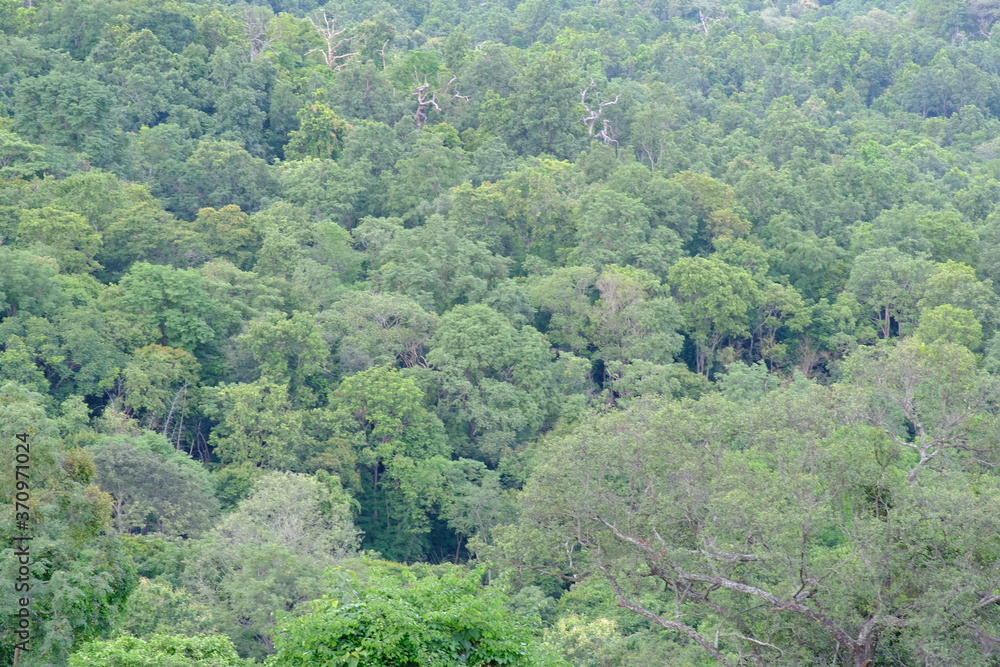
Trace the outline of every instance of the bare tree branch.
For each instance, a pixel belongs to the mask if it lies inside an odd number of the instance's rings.
[[[427,119],[427,113],[431,107],[439,112],[443,111],[437,102],[438,95],[448,96],[452,99],[459,99],[468,100],[470,96],[463,96],[456,90],[453,94],[450,87],[457,81],[457,77],[453,76],[444,87],[440,89],[440,78],[438,82],[439,90],[434,90],[425,75],[421,84],[416,68],[414,68],[414,77],[415,85],[413,95],[417,97],[417,107],[414,118],[416,128],[420,130]]]
[[[336,18],[328,17],[324,8],[321,13],[322,23],[318,23],[312,16],[307,17],[316,31],[325,42],[325,47],[314,48],[306,53],[307,56],[318,51],[323,55],[326,66],[334,71],[338,71],[347,65],[346,61],[338,65],[337,62],[358,54],[356,52],[337,54],[344,42],[352,42],[351,38],[345,37],[337,39],[347,29],[336,29]],[[384,53],[383,55],[383,69],[384,67]]]
[[[724,667],[732,667],[731,663],[709,642],[693,628],[683,623],[664,619],[641,606],[631,602],[626,598],[623,590],[615,578],[603,564],[598,561],[598,568],[602,571],[614,590],[619,606],[630,610],[667,629],[679,631],[690,638],[707,652]]]
[[[264,9],[258,6],[247,5],[243,11],[243,17],[245,24],[244,31],[248,41],[250,62],[254,62],[258,57],[268,50],[273,42],[280,38],[280,32],[277,28],[269,29]]]
[[[595,136],[595,126],[599,120],[601,123],[601,130],[597,132],[596,136],[601,139],[605,145],[618,145],[617,140],[613,136],[613,129],[608,119],[604,118],[603,113],[605,107],[613,105],[619,101],[620,95],[617,95],[613,101],[600,101],[600,95],[597,96],[598,105],[596,109],[588,106],[586,99],[588,91],[596,86],[595,82],[592,79],[590,83],[581,93],[581,105],[587,113],[581,120],[587,128],[589,135]]]

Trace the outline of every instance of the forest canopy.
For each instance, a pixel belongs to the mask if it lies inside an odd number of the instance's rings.
[[[997,0],[599,0],[270,0],[0,0],[0,453],[2,460],[0,663],[24,665],[298,665],[594,667],[696,665],[1000,666],[1000,48],[991,42],[1000,14]],[[30,442],[30,494],[15,473]],[[19,609],[28,609],[30,642],[19,645]],[[15,537],[31,536],[29,565]]]

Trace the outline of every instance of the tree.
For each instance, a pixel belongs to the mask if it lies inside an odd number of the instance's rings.
[[[749,310],[760,300],[759,290],[752,276],[745,270],[729,265],[714,257],[694,257],[679,259],[669,270],[668,281],[674,291],[689,335],[696,346],[696,372],[708,376],[715,352],[725,338],[749,335]]]
[[[423,202],[432,202],[450,188],[462,182],[468,175],[470,168],[468,157],[460,147],[446,146],[443,134],[438,132],[421,131],[418,136],[411,152],[400,159],[395,166],[397,172],[389,185],[389,207],[393,214],[408,217],[412,216],[412,209]]]
[[[434,313],[425,310],[411,298],[396,293],[357,292],[346,295],[327,315],[325,320],[335,333],[340,367],[345,374],[357,372],[371,366],[400,364],[405,367],[425,366],[426,345],[437,326],[438,318]]]
[[[206,413],[219,419],[220,423],[212,431],[209,441],[215,455],[223,462],[229,464],[251,463],[259,467],[274,469],[291,469],[310,452],[313,443],[304,426],[302,412],[293,408],[287,385],[277,384],[266,377],[252,383],[220,386],[204,409]]]
[[[561,661],[535,661],[530,652],[530,634],[525,622],[505,609],[503,596],[498,588],[481,586],[482,569],[463,573],[457,568],[417,578],[407,571],[375,568],[366,586],[358,592],[328,593],[314,603],[310,613],[298,619],[287,618],[276,638],[276,653],[266,663],[278,667],[316,664],[319,660],[333,660],[346,665],[363,664],[382,667],[425,666],[444,664],[540,666],[544,664],[558,665]]]
[[[162,435],[146,432],[141,437],[107,436],[90,450],[98,472],[97,479],[102,489],[110,493],[114,499],[114,520],[116,529],[121,533],[137,531],[144,533],[156,532],[168,536],[186,535],[195,536],[208,528],[217,505],[213,485],[207,471],[185,454],[174,449]]]
[[[203,636],[189,637],[158,634],[145,639],[130,637],[90,642],[70,656],[68,666],[73,667],[241,667],[250,663],[239,658],[231,641],[225,636]]]
[[[425,408],[423,393],[414,380],[389,367],[375,366],[345,378],[332,396],[325,421],[333,436],[344,439],[356,458],[360,476],[345,469],[344,479],[359,478],[360,484],[358,525],[366,533],[366,541],[379,551],[407,560],[420,556],[418,539],[429,530],[426,511],[436,503],[433,491],[421,495],[421,479],[433,475],[432,469],[445,461],[451,452],[440,420]]]
[[[992,439],[997,426],[993,417],[993,380],[977,372],[974,355],[958,341],[953,342],[939,335],[942,323],[933,319],[948,314],[948,310],[933,309],[920,335],[902,340],[895,345],[883,345],[860,349],[845,363],[845,380],[865,389],[867,402],[864,413],[872,425],[883,430],[898,446],[915,451],[918,457],[907,474],[908,481],[913,485],[921,471],[929,466],[993,465],[996,454]],[[966,323],[966,337],[975,333],[974,325]],[[961,314],[960,309],[950,309],[952,314]]]
[[[101,233],[102,245],[95,258],[112,276],[119,277],[135,262],[148,261],[159,264],[177,262],[182,234],[179,222],[163,209],[158,202],[142,201],[123,209],[115,211],[109,218]]]
[[[42,171],[47,167],[46,152],[43,146],[29,142],[18,135],[5,129],[0,129],[0,179],[15,179],[32,176]]]
[[[32,316],[22,313],[3,322],[2,328],[7,336],[19,337],[26,345],[24,351],[30,354],[32,361],[44,374],[50,394],[62,401],[71,395],[88,396],[101,395],[113,388],[127,359],[118,346],[109,325],[94,307],[81,306],[47,318]]]
[[[178,212],[191,216],[195,215],[201,208],[212,207],[220,208],[230,205],[237,205],[243,211],[252,212],[264,207],[275,194],[277,189],[264,160],[254,157],[235,141],[202,139],[185,163],[179,179],[182,191],[189,196],[192,206]]]
[[[492,132],[504,138],[521,153],[533,155],[543,153],[563,159],[575,154],[581,146],[577,98],[583,83],[562,54],[547,52],[533,55],[524,69],[511,80],[512,94],[503,97],[492,91],[487,93],[480,113],[482,125]]]
[[[982,326],[976,319],[971,311],[945,304],[934,308],[922,310],[921,319],[914,333],[915,337],[926,343],[932,343],[940,340],[957,344],[970,349],[977,349],[982,341]]]
[[[276,612],[300,612],[305,602],[321,596],[323,571],[353,554],[357,544],[357,531],[351,521],[354,503],[341,487],[339,479],[322,472],[314,476],[273,471],[257,481],[251,494],[211,532],[194,544],[183,575],[185,585],[199,602],[208,606],[216,626],[230,636],[241,654],[260,660],[275,649],[271,638],[275,631]]]
[[[829,152],[825,131],[796,108],[793,98],[786,96],[771,102],[764,125],[765,129],[761,136],[762,145],[767,147],[766,155],[776,167],[781,167],[783,163],[793,159],[815,161]]]
[[[422,227],[395,231],[378,254],[378,272],[373,272],[372,281],[380,291],[391,291],[407,295],[426,309],[440,313],[457,304],[466,304],[480,302],[498,282],[507,277],[509,260],[493,255],[483,244],[467,240],[453,231],[453,225],[440,217],[433,217]]]
[[[908,256],[894,248],[877,248],[863,253],[855,258],[846,287],[863,304],[874,310],[872,321],[878,326],[883,338],[888,338],[893,330],[893,323],[903,330],[916,319],[917,310],[916,305],[920,298],[923,285],[930,268],[928,261]]]
[[[306,158],[284,162],[277,169],[276,178],[281,190],[282,199],[304,209],[315,219],[330,219],[349,231],[366,215],[377,212],[382,207],[369,200],[379,198],[370,196],[367,190],[375,188],[374,181],[365,165],[359,162],[348,167],[329,159]]]
[[[120,129],[116,131],[116,111],[113,94],[105,85],[76,72],[62,71],[57,69],[43,76],[25,77],[19,82],[15,92],[15,131],[24,138],[65,147],[101,167],[111,164],[119,148]]]
[[[248,5],[243,8],[242,16],[244,24],[244,33],[249,51],[249,61],[253,63],[271,48],[271,46],[280,36],[273,21],[273,12],[268,8]]]
[[[373,61],[361,63],[359,59],[351,59],[327,88],[331,107],[342,117],[351,119],[356,118],[383,123],[391,127],[404,115],[402,96],[396,92],[383,71],[379,69]]]
[[[162,574],[154,580],[141,576],[139,584],[129,599],[124,617],[116,629],[117,635],[147,639],[156,634],[175,634],[187,637],[203,634],[217,634],[218,630],[211,621],[209,608],[205,605],[195,601],[190,591],[165,579]],[[131,543],[155,546],[158,539],[130,538],[137,541]],[[176,549],[184,542],[179,541],[172,546]],[[167,544],[161,540],[160,545]]]
[[[124,387],[124,406],[130,410],[143,414],[146,427],[168,436],[176,432],[179,443],[184,418],[199,380],[199,364],[193,356],[184,350],[154,344],[137,349],[123,371]]]
[[[530,433],[537,431],[551,414],[554,388],[552,353],[543,336],[532,327],[524,326],[519,330],[486,305],[456,306],[442,317],[437,331],[431,339],[427,362],[437,370],[445,397],[442,407],[451,407],[466,424],[469,437],[473,439],[487,431],[508,431]]]
[[[291,395],[301,404],[308,404],[315,400],[316,393],[324,391],[331,372],[328,347],[314,316],[306,312],[293,311],[290,318],[279,312],[268,313],[265,318],[252,323],[246,333],[237,338],[237,345],[248,351],[256,363],[262,377],[288,386]]]
[[[846,426],[834,410],[840,399],[826,389],[807,383],[771,393],[741,426],[732,407],[714,398],[694,403],[650,402],[594,419],[585,428],[551,441],[523,496],[523,520],[499,538],[495,554],[504,554],[505,561],[577,581],[596,575],[609,583],[619,604],[726,666],[752,661],[791,665],[828,660],[864,667],[878,655],[904,661],[939,659],[946,652],[969,666],[983,660],[978,637],[993,636],[999,620],[993,589],[997,574],[971,554],[994,551],[964,529],[973,520],[977,531],[991,531],[996,518],[960,508],[975,494],[973,482],[959,474],[925,479],[926,487],[909,485],[890,444],[867,427]],[[998,502],[997,487],[991,478],[986,503]],[[930,515],[936,528],[921,531]]]
[[[289,140],[284,149],[285,159],[294,159],[304,157],[311,157],[319,159],[332,159],[340,155],[344,135],[350,131],[351,125],[340,118],[321,102],[315,101],[311,105],[301,108],[297,114],[300,127],[289,134]],[[319,98],[325,95],[325,91],[319,90],[314,95]]]
[[[970,0],[968,4],[968,12],[975,20],[980,35],[991,41],[992,35],[992,25],[1000,15],[1000,8],[994,0]]]
[[[578,245],[575,253],[581,263],[588,264],[600,269],[608,265],[614,264],[622,266],[629,265],[663,276],[667,270],[681,255],[681,238],[672,230],[664,226],[655,227],[651,224],[652,213],[641,201],[624,194],[603,189],[581,198],[577,232]]]
[[[997,297],[993,289],[992,280],[977,281],[975,270],[970,266],[949,260],[944,263],[939,263],[933,266],[922,291],[922,297],[917,305],[921,310],[947,305],[971,311],[989,332],[1000,322],[997,318],[995,305]]]
[[[7,246],[0,246],[0,264],[3,268],[0,272],[0,312],[5,318],[16,315],[22,311],[43,317],[55,314],[67,301],[63,283],[57,279],[58,266],[52,259],[39,257],[28,251],[11,248]]]
[[[591,312],[591,300],[598,271],[589,266],[577,266],[557,269],[548,274],[531,278],[529,284],[529,292],[534,306],[550,317],[544,329],[546,336],[555,347],[580,353],[586,353],[589,343],[588,323]]]
[[[120,539],[111,530],[112,498],[97,486],[95,463],[85,451],[62,445],[57,422],[45,414],[45,397],[8,382],[0,388],[0,457],[7,470],[15,470],[17,446],[28,449],[30,460],[29,492],[18,488],[13,474],[0,481],[0,490],[11,506],[10,518],[2,527],[2,538],[13,547],[4,550],[0,563],[0,570],[12,585],[21,577],[30,590],[30,651],[20,651],[20,663],[27,666],[63,663],[73,647],[111,632],[137,582],[133,566],[122,550]],[[0,655],[5,664],[13,664],[18,636],[18,596],[10,595],[0,603],[0,635],[3,639]],[[28,493],[27,529],[17,528],[12,504],[18,492]],[[14,537],[27,533],[30,538],[28,573],[19,570],[24,564]],[[15,437],[26,433],[27,443]]]
[[[357,52],[345,53],[340,53],[342,45],[346,42],[353,42],[349,37],[339,38],[347,29],[336,29],[336,17],[328,17],[324,8],[319,16],[308,16],[308,20],[324,43],[323,47],[315,48],[306,53],[307,56],[318,51],[322,55],[326,66],[333,71],[337,71],[346,67],[346,62],[337,62],[358,54]]]
[[[637,269],[610,266],[596,278],[594,286],[600,296],[589,314],[591,343],[597,347],[596,356],[606,361],[629,361],[641,359],[660,364],[670,364],[681,350],[683,340],[678,332],[684,326],[677,304],[668,296],[663,296],[664,290],[654,276]]]
[[[215,299],[209,294],[209,281],[193,269],[178,269],[141,262],[133,265],[119,283],[121,289],[116,305],[138,318],[158,332],[160,345],[183,349],[197,356],[208,351],[236,323],[236,313],[231,305]]]
[[[248,269],[251,265],[254,252],[260,247],[261,240],[250,223],[249,218],[237,205],[229,204],[218,209],[206,207],[199,210],[193,222],[186,226],[190,236],[184,240],[190,254],[195,256],[190,258],[191,265],[215,258],[226,259],[243,269]]]
[[[62,269],[70,273],[82,272],[86,273],[101,267],[92,259],[97,253],[101,243],[101,237],[87,222],[85,218],[79,214],[50,207],[46,207],[39,209],[31,209],[20,212],[21,221],[17,229],[17,243],[22,246],[33,247],[41,254],[50,254],[58,260]]]

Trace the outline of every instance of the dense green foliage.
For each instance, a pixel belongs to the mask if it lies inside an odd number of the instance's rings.
[[[275,0],[247,5],[210,0],[0,0],[0,452],[4,461],[0,662],[13,663],[16,597],[14,433],[27,433],[32,444],[31,650],[17,656],[21,665],[319,664],[370,665],[804,665],[1000,665],[1000,403],[1000,46],[992,44],[997,0],[732,0],[522,0]]]

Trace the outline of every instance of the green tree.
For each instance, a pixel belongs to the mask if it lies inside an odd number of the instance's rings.
[[[167,536],[184,535],[194,536],[207,529],[217,504],[214,497],[214,488],[207,471],[185,454],[174,449],[162,435],[146,432],[141,437],[113,436],[106,437],[89,449],[98,471],[97,480],[102,489],[110,493],[114,499],[114,520],[116,529],[122,533],[137,531],[143,533],[156,532]]]
[[[504,608],[505,599],[498,588],[481,586],[482,569],[463,573],[457,568],[418,578],[408,572],[374,571],[365,587],[353,594],[328,593],[314,603],[310,613],[298,619],[287,618],[275,640],[277,651],[267,664],[278,666],[309,665],[321,660],[330,660],[337,664],[394,667],[448,664],[490,665],[499,664],[532,666],[566,664],[556,660],[539,660],[532,657],[530,632],[526,622]]]
[[[563,159],[576,154],[582,144],[583,126],[578,122],[579,110],[577,99],[586,84],[574,70],[570,62],[561,54],[550,51],[531,55],[523,70],[510,81],[511,93],[505,97],[493,91],[487,92],[480,114],[481,124],[490,131],[503,138],[520,153],[533,155],[543,153]]]
[[[294,311],[290,317],[278,312],[269,313],[261,320],[251,323],[246,333],[237,338],[237,345],[247,350],[256,363],[262,377],[288,386],[290,394],[301,404],[308,404],[314,401],[317,393],[323,391],[330,378],[330,355],[328,347],[314,316],[309,313]]]
[[[319,101],[301,109],[297,113],[299,128],[289,133],[289,140],[284,149],[285,159],[294,159],[302,157],[311,157],[319,159],[334,159],[340,154],[345,135],[352,127]],[[325,96],[325,91],[320,90],[315,93],[317,97]]]
[[[442,316],[437,330],[429,342],[428,364],[435,369],[442,395],[438,408],[454,421],[455,416],[470,440],[493,431],[504,431],[533,435],[554,415],[556,385],[552,352],[544,336],[530,326],[517,328],[497,312],[484,305],[460,306],[455,307]]]
[[[978,281],[975,270],[970,266],[949,260],[935,265],[927,278],[918,307],[922,309],[933,308],[947,304],[971,311],[987,330],[992,330],[999,322],[996,315],[996,295],[993,289],[992,280]]]
[[[978,348],[982,341],[982,326],[975,318],[971,311],[945,304],[934,308],[922,310],[919,324],[914,332],[914,336],[925,343],[933,343],[940,340],[960,345],[972,349]]]
[[[196,355],[206,352],[235,325],[237,316],[230,304],[215,299],[209,292],[209,281],[194,269],[178,269],[141,262],[133,265],[119,283],[121,289],[115,304],[157,331],[160,345],[184,349]]]
[[[957,468],[991,465],[997,453],[992,443],[997,424],[985,416],[993,402],[993,381],[977,371],[975,355],[962,344],[963,339],[975,341],[975,320],[959,309],[942,308],[928,311],[928,319],[919,336],[903,339],[895,345],[881,345],[859,349],[845,362],[844,380],[865,390],[864,415],[872,425],[882,430],[900,448],[914,452],[906,461],[911,465],[906,475],[911,485],[916,483],[920,472],[932,464]]]
[[[600,269],[612,264],[633,266],[664,276],[667,270],[681,255],[681,238],[672,230],[666,226],[656,227],[652,225],[652,212],[640,201],[627,195],[607,190],[601,190],[581,198],[577,231],[578,243],[575,254],[580,262]]]
[[[189,237],[183,240],[189,254],[194,255],[189,261],[194,265],[215,258],[227,259],[239,268],[246,269],[250,267],[254,253],[260,246],[261,240],[251,224],[248,216],[237,205],[231,204],[217,209],[210,207],[200,209],[192,223],[188,227]]]
[[[434,313],[425,310],[411,298],[391,292],[381,293],[365,291],[347,294],[324,318],[337,339],[337,353],[340,367],[345,374],[353,373],[375,365],[400,364],[407,368],[425,365],[426,345],[437,326],[438,318]]]
[[[157,634],[147,638],[123,637],[116,639],[90,642],[70,656],[68,666],[74,667],[241,667],[250,663],[239,658],[232,643],[227,637],[206,635],[187,637],[175,635]]]
[[[395,166],[396,173],[389,182],[388,193],[388,209],[393,214],[409,218],[413,216],[412,210],[423,202],[432,202],[450,188],[462,182],[470,174],[470,161],[462,148],[445,145],[444,134],[427,129],[419,132],[411,150],[398,160]]]
[[[611,266],[598,276],[593,286],[600,296],[589,314],[591,344],[597,347],[596,356],[606,361],[629,361],[641,359],[660,364],[670,364],[681,350],[683,340],[678,331],[685,327],[677,304],[668,296],[663,296],[665,291],[654,276],[640,270]]]
[[[586,353],[589,343],[588,327],[597,272],[590,266],[576,266],[557,269],[548,274],[529,278],[529,292],[533,305],[548,317],[548,322],[544,329],[546,336],[554,346],[579,353]]]
[[[147,428],[166,434],[172,433],[171,427],[178,431],[190,404],[191,399],[199,382],[199,364],[193,356],[184,350],[154,344],[137,349],[123,370],[124,390],[123,406],[141,415]]]
[[[8,470],[15,470],[17,445],[26,445],[14,436],[25,433],[31,465],[27,506],[28,531],[15,526],[15,510],[14,501],[19,490],[13,474],[0,482],[8,518],[2,525],[3,539],[12,546],[3,551],[0,568],[12,587],[11,592],[0,605],[3,616],[0,631],[3,641],[0,655],[6,664],[13,664],[18,627],[17,614],[19,598],[12,589],[19,576],[25,576],[30,593],[30,650],[21,652],[21,663],[27,667],[64,663],[69,652],[79,644],[111,632],[137,582],[133,567],[123,552],[119,538],[109,531],[113,499],[96,485],[96,467],[85,451],[62,446],[56,422],[47,416],[43,407],[44,397],[9,382],[0,388],[0,432],[3,463]],[[30,535],[28,574],[19,570],[24,564],[13,536]]]
[[[212,430],[209,441],[214,453],[224,464],[251,463],[259,467],[278,469],[292,469],[308,454],[314,443],[304,427],[304,414],[293,407],[287,385],[274,383],[267,377],[252,383],[220,386],[213,396],[209,396],[203,410],[221,422]]]
[[[679,259],[668,272],[668,282],[675,293],[687,332],[696,347],[696,372],[708,376],[715,353],[722,341],[728,337],[743,337],[749,335],[749,311],[760,299],[759,289],[752,276],[745,270],[730,265],[714,257],[694,257]]]
[[[696,646],[720,665],[735,665],[755,655],[771,664],[803,664],[825,656],[860,667],[885,654],[899,660],[950,658],[971,665],[982,659],[976,633],[993,632],[999,619],[992,605],[992,568],[970,555],[996,549],[958,527],[976,520],[976,533],[993,535],[993,518],[962,506],[976,494],[976,482],[961,475],[922,477],[920,486],[906,484],[904,465],[886,439],[865,426],[845,426],[836,409],[839,399],[828,389],[801,381],[769,394],[742,425],[734,408],[714,398],[695,403],[649,402],[595,419],[579,430],[550,442],[523,495],[523,520],[499,537],[497,551],[508,560],[573,580],[595,575],[609,582],[618,604],[668,632],[681,645]],[[996,484],[991,478],[983,502],[997,502]],[[930,512],[941,529],[920,530]],[[906,566],[913,558],[927,565],[926,569]]]
[[[61,268],[65,271],[71,273],[92,271],[101,267],[92,259],[97,253],[101,243],[101,236],[88,224],[86,219],[79,214],[50,207],[21,211],[16,239],[19,246],[33,247],[39,254],[49,254],[59,261]]]
[[[367,215],[378,213],[382,207],[380,203],[369,201],[374,196],[368,191],[378,189],[372,176],[361,161],[345,166],[332,160],[308,157],[283,163],[277,166],[275,174],[283,200],[305,209],[315,219],[329,218],[348,230],[353,228]]]
[[[927,261],[907,255],[894,248],[877,248],[863,253],[855,258],[845,287],[873,312],[872,321],[877,325],[883,338],[888,338],[893,330],[893,323],[904,329],[916,319],[917,305],[931,264]]]
[[[419,538],[429,530],[426,513],[436,500],[433,496],[420,496],[420,479],[428,476],[430,470],[451,454],[440,419],[424,407],[424,394],[414,380],[387,366],[375,366],[345,378],[330,398],[326,422],[332,434],[344,439],[352,451],[361,474],[356,477],[352,471],[345,471],[344,478],[357,477],[360,483],[358,526],[366,533],[366,542],[381,552],[406,560],[420,555]]]
[[[17,134],[4,129],[0,129],[0,179],[15,179],[32,176],[42,171],[48,166],[45,148],[24,139]]]
[[[371,280],[380,290],[396,292],[409,296],[425,308],[440,313],[457,304],[481,302],[499,281],[507,277],[509,260],[494,255],[481,243],[470,241],[455,233],[453,224],[440,217],[433,217],[422,227],[395,231],[378,256],[379,265]]]
[[[332,567],[353,554],[357,544],[357,531],[351,521],[354,503],[341,487],[339,479],[322,472],[315,476],[290,473],[272,472],[257,481],[251,494],[213,530],[193,545],[183,577],[186,588],[192,591],[195,600],[209,607],[213,623],[230,637],[242,655],[258,660],[272,652],[277,612],[300,613],[306,601],[318,598],[323,592],[322,575],[325,568]]]
[[[185,162],[179,177],[179,183],[184,192],[189,195],[185,203],[190,202],[190,208],[178,212],[192,217],[202,208],[211,207],[220,208],[230,205],[239,206],[243,211],[252,212],[264,207],[277,193],[277,188],[264,160],[254,157],[239,144],[229,140],[212,140],[204,139],[198,143],[190,157]]]
[[[112,92],[103,84],[76,72],[65,72],[57,69],[43,76],[26,77],[19,82],[15,92],[15,131],[23,137],[50,145],[62,146],[101,167],[111,164],[120,148],[120,131],[116,127],[117,113]]]
[[[57,277],[58,265],[50,259],[37,256],[29,251],[0,246],[0,312],[6,318],[24,312],[44,317],[56,313],[67,301],[64,285]]]
[[[202,634],[217,634],[218,630],[211,621],[209,607],[194,600],[190,592],[182,587],[176,587],[170,582],[161,577],[152,580],[144,577],[140,577],[139,585],[129,598],[126,608],[125,617],[116,629],[118,636],[128,636],[146,639],[155,634],[175,633],[187,637]]]

